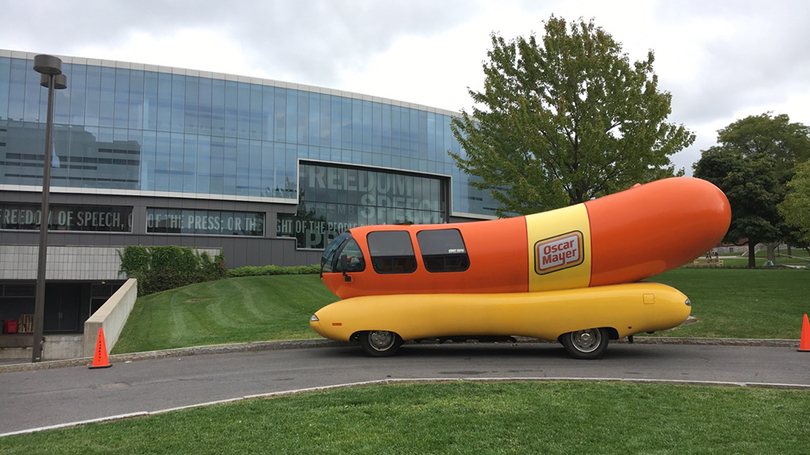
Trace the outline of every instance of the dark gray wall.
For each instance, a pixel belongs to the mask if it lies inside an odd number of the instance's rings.
[[[276,238],[276,213],[294,213],[296,205],[235,201],[223,201],[181,198],[160,198],[154,197],[51,193],[50,204],[116,206],[133,206],[133,233],[77,232],[49,231],[48,242],[49,246],[110,246],[121,247],[129,245],[174,245],[197,248],[224,248],[227,268],[232,268],[250,265],[257,266],[272,264],[282,266],[319,264],[322,252],[318,250],[297,250],[294,238]],[[175,234],[146,234],[146,207],[181,209],[220,210],[265,213],[265,237],[253,237]],[[2,230],[0,234],[0,245],[38,245],[38,231],[24,231]],[[41,194],[32,192],[0,191],[0,200],[7,203],[41,204]]]

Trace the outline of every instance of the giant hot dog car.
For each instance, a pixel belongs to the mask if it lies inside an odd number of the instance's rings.
[[[322,280],[341,300],[316,311],[309,323],[323,337],[344,341],[357,340],[368,354],[378,356],[392,355],[404,341],[427,339],[503,339],[520,335],[558,341],[576,358],[597,358],[603,355],[610,340],[676,327],[690,315],[691,303],[685,295],[671,287],[641,280],[684,265],[717,245],[729,227],[731,212],[726,196],[713,184],[699,179],[682,177],[660,180],[562,209],[505,219],[456,224],[367,226],[354,228],[335,238],[326,248],[322,259]]]

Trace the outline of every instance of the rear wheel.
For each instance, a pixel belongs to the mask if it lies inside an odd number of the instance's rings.
[[[379,357],[390,356],[396,353],[403,341],[396,333],[388,331],[367,331],[359,334],[359,340],[362,347],[367,354],[374,357]]]
[[[566,350],[572,357],[580,359],[597,359],[603,356],[609,344],[609,333],[607,329],[603,328],[594,328],[585,330],[571,332],[563,334],[559,338],[560,343],[564,346]]]

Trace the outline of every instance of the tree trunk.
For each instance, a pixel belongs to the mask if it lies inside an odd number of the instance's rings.
[[[775,251],[776,249],[779,245],[779,243],[766,243],[767,253],[767,260],[771,262],[774,265],[776,265],[776,256]]]
[[[756,254],[755,249],[756,243],[752,241],[749,240],[748,245],[748,268],[756,268]]]

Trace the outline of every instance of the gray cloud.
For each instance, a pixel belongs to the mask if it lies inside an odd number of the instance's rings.
[[[736,2],[661,2],[659,14],[662,21],[670,23],[693,21],[697,15],[725,20],[735,28],[733,34],[702,43],[703,55],[697,73],[685,81],[678,81],[672,87],[672,92],[677,94],[680,114],[691,122],[704,123],[729,115],[749,105],[783,104],[795,90],[805,91],[810,80],[810,54],[805,50],[810,38],[810,28],[806,26],[810,13],[810,2]],[[715,31],[704,30],[708,36]]]
[[[211,28],[225,31],[228,37],[239,43],[245,55],[274,78],[286,79],[326,86],[345,68],[360,68],[375,55],[385,50],[400,37],[410,35],[429,37],[465,20],[477,11],[476,3],[458,0],[437,2],[429,0],[415,0],[407,2],[385,2],[369,0],[328,1],[277,0],[260,2],[204,0],[157,1],[153,0],[111,2],[102,0],[53,2],[44,7],[41,2],[24,2],[9,0],[2,5],[7,18],[11,18],[0,31],[0,43],[11,43],[11,49],[68,54],[71,50],[102,43],[108,47],[122,46],[134,32],[163,36],[185,28]],[[53,51],[56,40],[59,44],[59,52]]]

